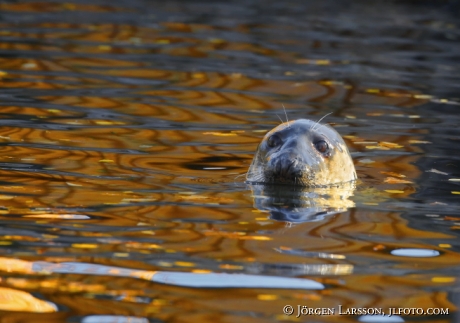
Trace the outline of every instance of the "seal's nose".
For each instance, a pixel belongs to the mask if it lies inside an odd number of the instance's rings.
[[[303,163],[300,157],[295,153],[289,152],[278,157],[274,162],[273,172],[273,176],[282,181],[287,182],[294,182],[298,178],[302,177],[302,165]]]

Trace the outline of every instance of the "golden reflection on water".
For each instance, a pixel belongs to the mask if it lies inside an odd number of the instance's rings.
[[[417,191],[416,181],[422,173],[415,163],[423,151],[425,127],[404,127],[421,118],[410,108],[429,102],[430,97],[415,91],[372,87],[328,78],[306,78],[298,71],[350,64],[344,60],[303,58],[291,51],[275,49],[273,43],[261,44],[225,39],[218,32],[229,32],[245,35],[252,32],[251,26],[221,27],[196,23],[162,22],[149,27],[124,23],[39,22],[18,24],[0,23],[0,51],[15,54],[0,57],[0,89],[11,97],[1,101],[0,126],[0,245],[2,280],[0,310],[19,312],[6,314],[5,319],[20,320],[22,311],[50,312],[55,308],[28,293],[39,292],[48,301],[66,308],[42,319],[47,322],[64,322],[68,317],[100,314],[155,318],[170,322],[196,321],[207,322],[226,321],[257,322],[294,320],[281,314],[284,304],[298,304],[313,307],[393,307],[397,306],[455,308],[444,288],[453,286],[457,278],[433,272],[460,264],[457,253],[430,241],[448,242],[456,236],[412,227],[398,210],[386,210],[385,201],[405,198]],[[344,136],[352,151],[359,155],[355,160],[362,182],[354,200],[363,205],[318,221],[291,225],[273,220],[267,212],[254,208],[250,189],[239,186],[263,133],[277,124],[283,102],[289,117],[307,117],[317,120],[332,109],[334,113],[328,120]],[[328,287],[322,291],[186,288],[125,275],[87,275],[81,272],[61,274],[51,271],[40,277],[30,266],[37,261],[89,263],[130,268],[146,274],[158,271],[247,273],[312,278]],[[267,77],[235,68],[198,68],[211,59],[226,64],[233,58],[230,53],[245,53],[290,64],[282,77]],[[3,12],[31,14],[77,12],[100,13],[131,12],[113,5],[31,3],[0,3]],[[433,248],[442,254],[436,258],[395,258],[389,251],[402,248]],[[391,117],[398,130],[385,131],[385,124],[376,131],[370,126],[382,119]],[[321,317],[323,322],[349,321],[349,317]],[[154,59],[166,60],[164,67]],[[184,60],[197,61],[184,66]]]
[[[49,303],[38,299],[34,297],[27,293],[9,288],[0,287],[0,310],[7,311],[21,311],[26,312],[45,313],[54,312],[56,311],[56,307]]]

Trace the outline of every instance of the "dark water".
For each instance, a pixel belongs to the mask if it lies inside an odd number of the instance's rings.
[[[307,322],[457,322],[457,307],[460,303],[460,211],[460,53],[459,3],[452,1],[293,1],[86,1],[68,2],[0,1],[0,12],[0,322]],[[325,120],[343,135],[352,153],[360,181],[341,211],[289,224],[255,203],[253,191],[244,184],[244,174],[264,133],[285,119],[283,104],[289,119],[306,118],[317,120],[331,112]],[[352,308],[401,311],[392,316],[370,315],[347,311]],[[293,315],[282,314],[286,305],[293,305]]]

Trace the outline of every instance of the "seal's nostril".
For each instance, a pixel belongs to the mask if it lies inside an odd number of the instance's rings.
[[[294,166],[293,168],[294,164],[294,161],[290,160],[289,159],[286,163],[286,164],[283,170],[286,177],[290,177],[290,176],[292,173]]]
[[[282,170],[281,163],[279,162],[277,162],[274,168],[275,175],[276,174],[280,174]]]
[[[273,168],[273,176],[282,180],[288,180],[293,181],[302,174],[301,165],[297,159],[292,159],[287,156],[284,156],[277,159],[275,164]]]

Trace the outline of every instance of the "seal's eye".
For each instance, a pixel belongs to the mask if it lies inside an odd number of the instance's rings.
[[[276,146],[280,145],[281,141],[280,137],[278,135],[274,134],[275,135],[271,135],[267,140],[267,143],[270,148],[276,147]]]
[[[321,140],[315,143],[315,147],[320,153],[324,154],[328,152],[329,148],[329,146],[327,142],[323,140]]]

